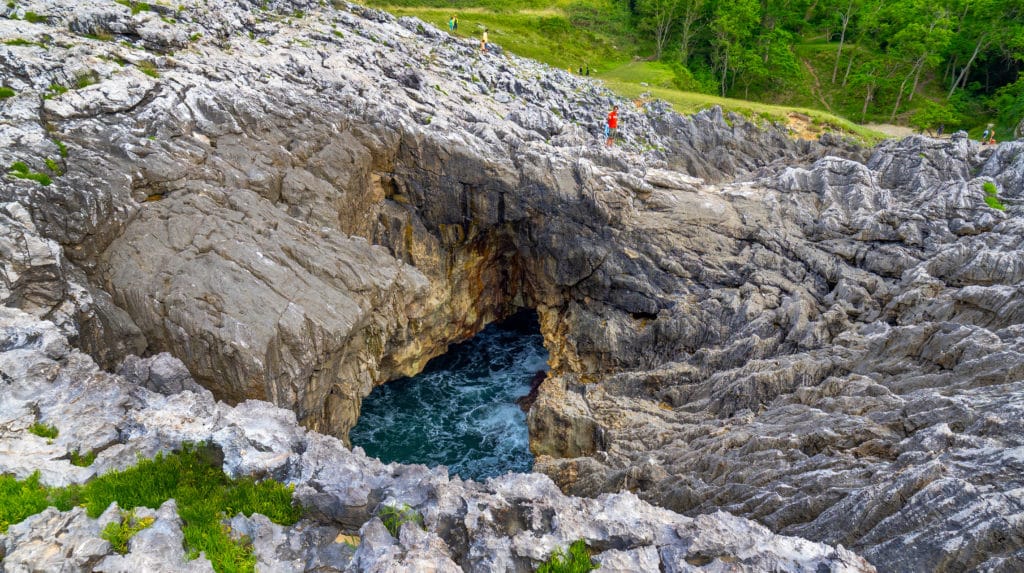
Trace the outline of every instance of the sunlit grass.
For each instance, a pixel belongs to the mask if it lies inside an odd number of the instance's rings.
[[[629,46],[636,46],[635,39],[599,32],[615,28],[617,16],[613,14],[592,24],[590,29],[573,25],[573,18],[585,18],[580,11],[588,8],[589,4],[567,0],[548,2],[524,0],[502,2],[485,0],[473,2],[473,7],[453,8],[450,3],[431,0],[388,0],[369,4],[386,10],[397,16],[415,16],[446,31],[449,17],[455,14],[459,17],[458,37],[479,38],[480,33],[486,26],[490,41],[517,55],[537,60],[558,68],[576,72],[582,67],[589,67],[592,76],[602,79],[608,88],[621,96],[634,99],[646,92],[669,103],[679,113],[690,114],[717,105],[727,112],[734,112],[756,121],[785,121],[788,114],[795,112],[810,117],[817,128],[842,132],[868,146],[887,138],[884,134],[858,125],[837,115],[811,108],[769,104],[680,90],[674,86],[675,73],[671,66],[660,62],[634,61]],[[807,49],[826,51],[830,44],[806,45]],[[596,8],[602,4],[597,0],[592,4]]]
[[[210,449],[185,446],[180,453],[158,454],[153,460],[142,460],[135,467],[102,475],[84,485],[64,488],[48,488],[40,484],[38,472],[23,481],[0,475],[0,532],[51,505],[63,511],[77,505],[83,506],[90,517],[97,518],[115,501],[121,509],[129,511],[137,507],[157,508],[170,498],[176,500],[179,514],[184,523],[183,532],[189,557],[194,558],[204,551],[217,572],[253,571],[256,561],[249,539],[234,540],[223,520],[240,513],[249,516],[259,512],[279,524],[292,524],[302,515],[302,508],[292,504],[292,488],[270,480],[257,482],[250,478],[232,480],[215,464]],[[128,529],[138,526],[130,521],[115,532],[113,527],[107,536],[127,544]]]

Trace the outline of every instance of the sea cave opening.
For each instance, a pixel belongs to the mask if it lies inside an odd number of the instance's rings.
[[[467,479],[482,479],[510,472],[526,472],[532,469],[533,457],[530,451],[525,413],[516,400],[529,394],[532,380],[547,369],[548,351],[544,348],[537,312],[526,310],[488,326],[471,339],[451,347],[448,352],[431,360],[419,375],[398,379],[377,387],[363,402],[359,420],[349,434],[352,445],[362,447],[368,454],[385,462],[418,463],[431,466],[446,465],[451,474]]]

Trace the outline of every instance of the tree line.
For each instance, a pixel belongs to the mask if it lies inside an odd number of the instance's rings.
[[[748,99],[784,101],[804,98],[859,121],[905,121],[922,128],[943,124],[949,127],[969,127],[990,119],[1011,131],[1024,114],[1024,9],[1023,0],[626,0],[638,28],[651,43],[654,58],[676,64],[682,87]]]

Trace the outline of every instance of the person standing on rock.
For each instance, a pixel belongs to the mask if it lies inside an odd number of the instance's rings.
[[[487,30],[485,27],[482,33],[480,48],[481,52],[487,52],[488,34]]]
[[[605,128],[606,138],[606,147],[611,147],[614,143],[614,139],[617,132],[618,116],[618,106],[614,105],[612,109],[607,116]]]

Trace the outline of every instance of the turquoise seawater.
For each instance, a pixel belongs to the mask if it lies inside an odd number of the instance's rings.
[[[533,458],[529,450],[525,416],[514,400],[528,393],[531,379],[540,370],[547,370],[547,355],[535,313],[523,313],[507,321],[490,325],[472,339],[450,348],[449,352],[432,360],[420,375],[390,382],[377,388],[363,401],[360,419],[350,433],[352,443],[385,462],[418,463],[430,466],[447,465],[451,474],[470,479],[481,479],[511,472],[531,471]]]

